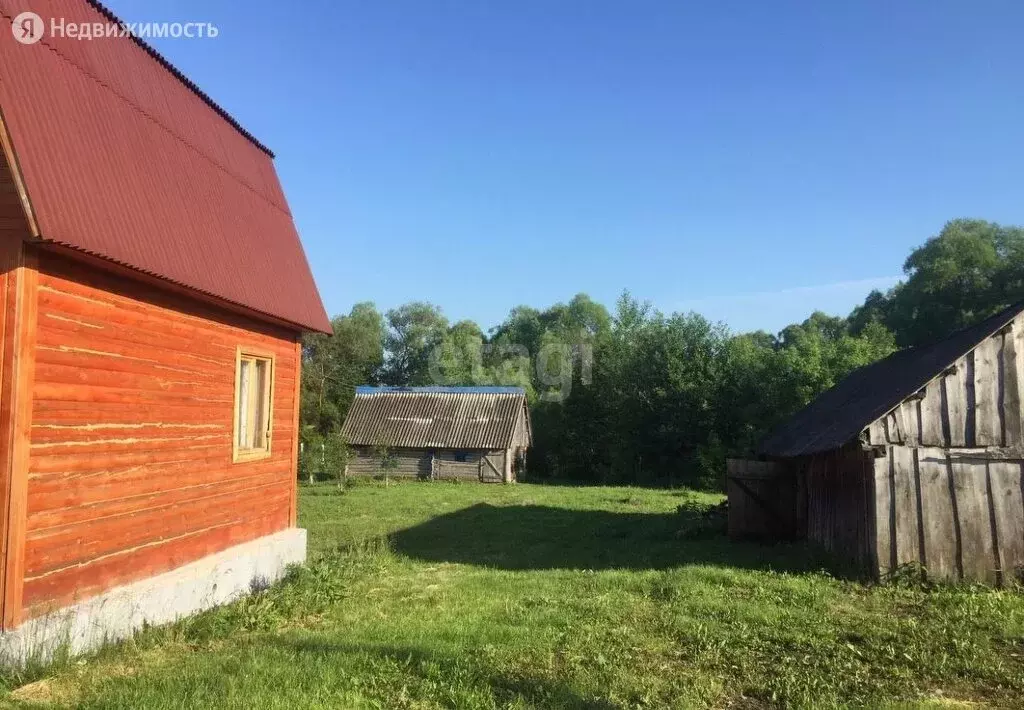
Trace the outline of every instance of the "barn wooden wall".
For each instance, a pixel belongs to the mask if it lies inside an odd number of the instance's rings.
[[[874,445],[895,444],[935,447],[1024,447],[1024,409],[1020,406],[1024,399],[1024,315],[1020,315],[1008,328],[987,339],[920,391],[869,428],[870,443]]]
[[[34,387],[31,417],[23,601],[32,615],[120,584],[156,574],[220,550],[294,525],[295,462],[293,453],[299,349],[293,334],[40,251]],[[235,360],[238,346],[270,351],[276,357],[271,458],[245,463],[231,463]]]
[[[388,472],[388,476],[402,478],[429,478],[431,469],[429,452],[421,449],[400,449],[396,448],[391,451],[397,465]],[[372,447],[355,447],[355,455],[348,463],[347,475],[371,477],[383,475]]]
[[[874,459],[874,502],[876,530],[876,557],[880,574],[909,563],[921,563],[934,578],[977,580],[995,584],[1004,583],[1024,573],[1024,482],[1021,461],[988,460],[986,452],[949,450],[936,447],[890,446],[884,456]]]
[[[392,451],[398,466],[388,472],[390,477],[447,480],[453,479],[502,483],[502,474],[505,464],[505,452],[500,450],[488,451],[476,450],[468,451],[466,461],[455,461],[455,451],[442,449],[433,454],[433,464],[431,451],[426,449],[397,448]],[[355,449],[356,454],[348,464],[347,475],[376,477],[384,475],[372,448],[360,446]]]
[[[843,558],[845,562],[862,570],[872,564],[873,554],[870,498],[872,490],[870,484],[873,457],[870,451],[865,451],[857,441],[839,449],[815,455],[792,463],[800,470],[807,491],[806,532],[807,539]]]
[[[919,392],[867,429],[867,441],[886,454],[874,461],[874,504],[876,511],[876,554],[880,573],[907,563],[921,563],[932,577],[961,578],[998,583],[1024,569],[1024,413],[1021,406],[1024,383],[1024,316],[1018,316],[1009,327],[982,342]]]

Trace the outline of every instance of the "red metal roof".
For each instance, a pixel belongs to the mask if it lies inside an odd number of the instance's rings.
[[[268,151],[144,43],[127,36],[83,40],[49,35],[50,18],[63,18],[66,23],[107,23],[115,20],[107,11],[83,0],[0,0],[0,105],[42,239],[121,264],[309,330],[330,332],[330,326]],[[12,19],[26,9],[43,17],[47,35],[37,44],[25,45],[13,40]]]

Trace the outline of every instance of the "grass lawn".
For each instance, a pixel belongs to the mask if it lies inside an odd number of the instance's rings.
[[[926,707],[960,706],[1024,707],[1024,593],[970,588],[923,589],[916,584],[873,586],[833,578],[803,547],[732,544],[719,535],[680,540],[680,503],[707,507],[719,498],[694,492],[605,487],[404,483],[387,487],[366,483],[341,491],[329,484],[301,489],[301,524],[310,531],[311,564],[286,582],[233,605],[142,635],[128,643],[7,682],[10,689],[23,680],[36,680],[3,700],[18,707],[275,708],[401,708]]]

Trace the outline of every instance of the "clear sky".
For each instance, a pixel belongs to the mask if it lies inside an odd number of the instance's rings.
[[[292,2],[209,0],[105,0],[126,21],[211,21],[221,29],[217,39],[160,39],[154,45],[277,154],[277,168],[329,313],[343,313],[357,301],[372,300],[385,309],[416,298],[438,303],[452,320],[471,318],[487,330],[519,303],[543,307],[582,291],[611,306],[624,288],[666,312],[693,309],[738,329],[778,329],[818,309],[844,315],[872,288],[894,284],[909,251],[958,215],[1024,224],[1024,2],[915,2],[676,2],[576,0],[383,0]]]

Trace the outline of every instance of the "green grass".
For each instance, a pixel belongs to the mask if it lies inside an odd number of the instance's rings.
[[[730,543],[717,533],[690,540],[678,537],[688,515],[719,500],[705,493],[605,487],[404,483],[397,485],[360,484],[342,492],[331,484],[301,489],[301,524],[309,529],[312,563],[278,586],[227,607],[159,629],[80,661],[60,663],[6,700],[20,707],[285,708],[445,708],[936,707],[966,701],[992,707],[1024,707],[1024,594],[953,586],[928,590],[916,585],[867,585],[830,576],[826,562],[797,545],[764,546]],[[33,678],[11,677],[9,685]]]

